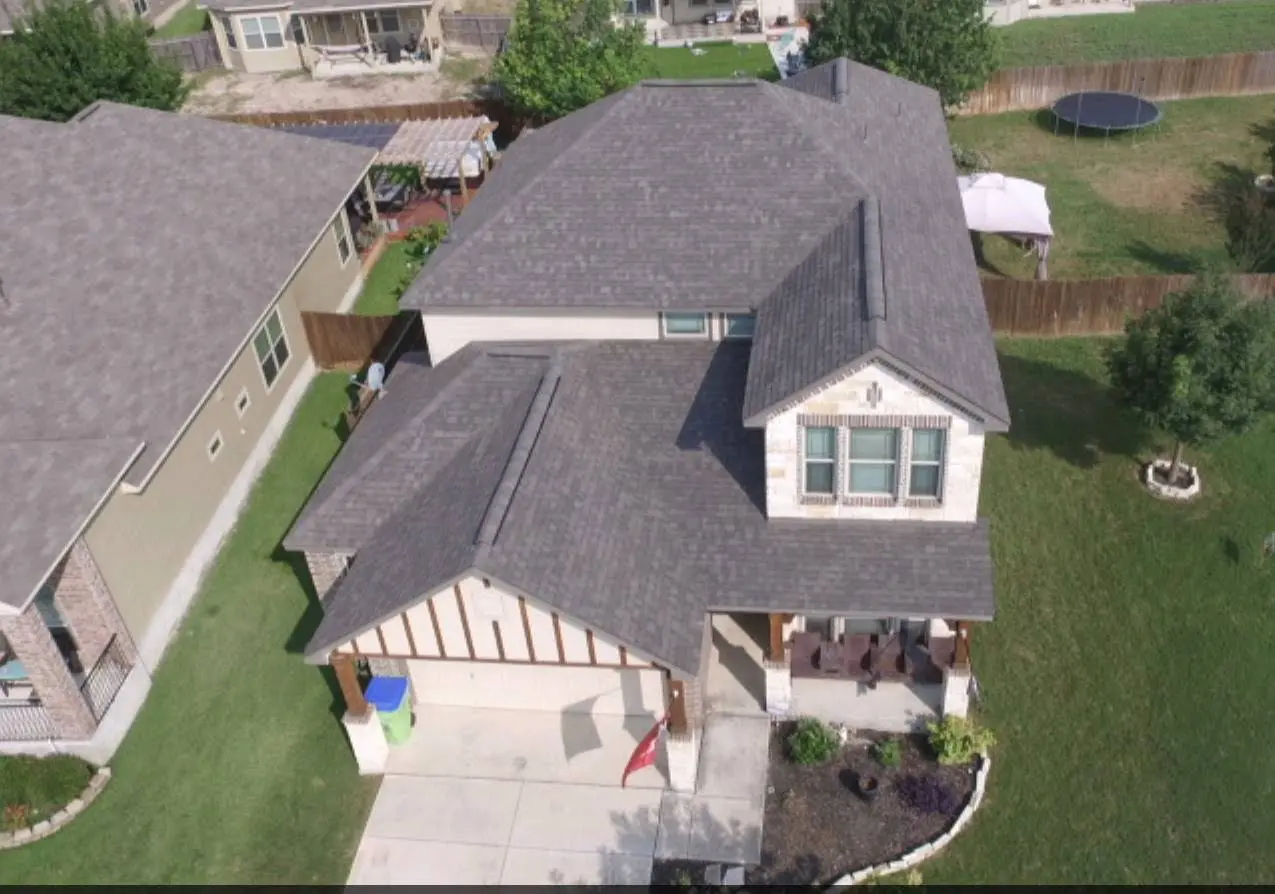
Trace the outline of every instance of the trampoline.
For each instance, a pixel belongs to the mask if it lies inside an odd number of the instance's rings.
[[[1155,103],[1131,93],[1100,91],[1082,91],[1062,97],[1052,107],[1057,134],[1060,121],[1070,124],[1074,132],[1085,131],[1100,131],[1106,134],[1137,131],[1157,123],[1162,119],[1162,112]]]

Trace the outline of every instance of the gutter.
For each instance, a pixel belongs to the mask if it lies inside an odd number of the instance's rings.
[[[150,470],[137,485],[122,482],[119,489],[125,494],[137,494],[145,490],[207,404],[239,357],[249,345],[256,332],[276,307],[283,293],[293,281],[303,264],[308,260],[319,243],[326,236],[330,223],[346,204],[344,199],[334,212],[327,217],[326,222],[267,306],[248,330],[210,385],[160,456],[155,461]],[[356,179],[355,188],[364,180],[377,159],[375,155],[364,167]]]

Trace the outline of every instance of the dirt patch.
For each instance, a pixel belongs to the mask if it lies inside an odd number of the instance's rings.
[[[1199,194],[1205,184],[1200,178],[1168,164],[1156,168],[1116,167],[1094,172],[1091,183],[1096,193],[1113,205],[1135,209],[1180,212],[1197,207]]]
[[[747,870],[748,885],[793,885],[828,884],[846,873],[891,860],[944,833],[968,800],[974,788],[974,765],[947,768],[935,762],[922,736],[897,737],[902,746],[902,760],[897,768],[885,769],[872,757],[871,744],[889,737],[873,734],[847,747],[828,764],[811,767],[790,762],[785,742],[794,725],[781,723],[772,734],[768,788],[760,866]],[[912,779],[939,782],[950,797],[939,812],[922,812],[905,802],[903,790]],[[869,802],[854,790],[861,775],[878,779],[878,794]]]

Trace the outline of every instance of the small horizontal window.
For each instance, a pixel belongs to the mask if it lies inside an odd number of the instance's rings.
[[[664,334],[668,336],[702,336],[708,333],[708,318],[706,314],[698,313],[664,313],[662,319]]]
[[[744,314],[723,314],[723,337],[729,339],[750,339],[754,336],[755,322],[755,314],[751,313]]]
[[[219,454],[223,446],[223,441],[220,433],[218,431],[208,443],[206,449],[209,460],[214,460]]]
[[[242,418],[245,413],[250,406],[251,402],[250,395],[245,387],[239,394],[235,402],[235,409],[238,416]]]

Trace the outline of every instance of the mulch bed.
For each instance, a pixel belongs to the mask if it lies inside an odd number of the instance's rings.
[[[903,744],[901,766],[886,770],[872,757],[871,746],[850,744],[828,764],[804,767],[789,760],[785,741],[796,724],[783,723],[772,732],[769,775],[761,865],[747,870],[748,885],[780,884],[787,885],[826,884],[847,873],[896,858],[945,832],[969,798],[974,788],[974,764],[963,767],[941,766],[935,761],[923,736],[900,737]],[[955,806],[951,815],[918,813],[903,802],[896,785],[907,776],[933,777],[945,784],[954,796]],[[856,794],[855,783],[859,773],[875,776],[880,783],[877,797],[869,803]],[[857,737],[875,742],[890,736],[866,733]]]

